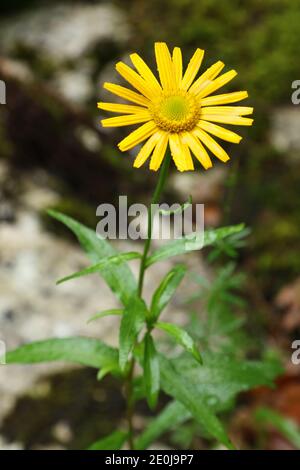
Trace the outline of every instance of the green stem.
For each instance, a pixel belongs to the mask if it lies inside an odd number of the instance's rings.
[[[166,180],[171,159],[171,154],[168,152],[163,161],[159,176],[159,178],[152,198],[150,207],[148,209],[148,230],[147,239],[145,243],[143,254],[141,261],[138,286],[138,295],[141,296],[142,294],[144,278],[146,268],[146,264],[147,258],[151,244],[152,238],[153,222],[154,214],[152,210],[152,206],[158,203],[161,195],[165,186]]]
[[[125,387],[126,387],[127,410],[128,432],[128,442],[130,450],[134,450],[134,429],[133,424],[134,408],[133,387],[133,383],[134,373],[135,361],[133,357],[130,362],[128,375],[127,375]]]
[[[138,285],[138,296],[141,298],[142,294],[145,274],[147,257],[151,246],[154,214],[152,206],[158,203],[165,186],[166,180],[171,159],[171,155],[169,151],[163,161],[158,180],[151,202],[150,206],[148,209],[148,218],[147,239],[145,243],[143,254],[140,265]],[[127,413],[128,429],[128,442],[130,450],[134,450],[134,438],[133,433],[134,429],[133,424],[134,409],[133,390],[133,383],[135,363],[134,356],[131,360],[129,367],[129,371],[126,380]]]

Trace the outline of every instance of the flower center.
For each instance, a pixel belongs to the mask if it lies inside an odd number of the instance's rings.
[[[150,109],[151,114],[154,121],[158,127],[166,131],[173,133],[192,130],[195,126],[200,118],[200,106],[196,98],[191,95],[184,92],[177,92],[176,95],[170,93],[166,94],[163,94],[157,102],[153,103]]]

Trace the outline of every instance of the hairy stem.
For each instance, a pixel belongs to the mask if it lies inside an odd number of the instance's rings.
[[[144,249],[140,265],[138,285],[138,294],[141,298],[142,296],[143,287],[145,274],[147,257],[151,246],[153,226],[153,220],[154,216],[153,205],[158,203],[165,186],[166,180],[171,159],[171,155],[168,151],[163,161],[158,180],[151,202],[150,206],[148,209],[148,216],[147,239],[144,246]],[[128,425],[128,442],[130,450],[134,450],[133,418],[134,414],[133,384],[134,374],[135,360],[133,357],[130,362],[129,371],[126,380],[127,415]]]

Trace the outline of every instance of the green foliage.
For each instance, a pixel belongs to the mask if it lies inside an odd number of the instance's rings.
[[[161,383],[163,390],[184,405],[198,422],[214,437],[227,447],[232,449],[232,445],[227,436],[223,426],[215,414],[227,408],[229,402],[233,400],[238,393],[260,385],[271,385],[273,380],[282,370],[279,364],[275,361],[263,362],[247,361],[243,362],[230,360],[222,355],[204,356],[204,366],[200,366],[196,361],[189,356],[183,356],[169,361],[164,356],[160,356]]]
[[[280,432],[285,438],[293,444],[296,449],[300,449],[300,429],[294,421],[281,415],[281,414],[275,411],[265,407],[256,410],[255,415],[256,419],[264,426],[266,425],[270,425]]]
[[[144,385],[146,393],[148,403],[151,409],[156,406],[160,387],[160,377],[159,360],[157,352],[151,334],[147,333],[145,337],[144,356],[144,360],[143,364],[144,370]]]
[[[212,262],[219,257],[224,254],[231,258],[236,258],[238,255],[240,249],[246,246],[246,237],[248,237],[251,231],[247,226],[241,230],[231,234],[224,238],[217,240],[215,244],[208,257],[208,261]]]
[[[176,366],[175,361],[171,362],[162,357],[161,360],[161,376],[162,386],[165,392],[179,401],[189,410],[196,420],[208,430],[210,434],[223,444],[229,449],[233,449],[233,445],[228,437],[222,424],[208,405],[198,393],[201,386],[197,387],[194,381],[191,377],[186,375],[184,370],[180,370],[180,374]]]
[[[89,318],[88,322],[86,323],[90,323],[96,320],[103,318],[107,316],[114,315],[122,315],[123,313],[123,309],[111,309],[109,310],[108,310],[101,312],[98,313]]]
[[[191,415],[189,411],[181,403],[176,401],[172,401],[166,406],[158,416],[153,419],[147,427],[145,431],[137,438],[136,443],[136,449],[139,450],[146,449],[163,434],[186,421]]]
[[[170,271],[165,277],[155,292],[152,299],[150,311],[150,321],[156,321],[161,313],[168,304],[182,280],[186,272],[186,267],[183,265],[178,265]]]
[[[121,370],[125,370],[130,352],[133,350],[138,335],[145,324],[145,320],[148,315],[147,308],[145,302],[141,299],[137,297],[133,297],[130,303],[124,310],[122,317],[120,329],[119,340],[120,349],[119,354],[119,363]]]
[[[241,325],[234,313],[234,308],[244,305],[235,293],[242,283],[242,276],[236,275],[232,263],[221,269],[213,285],[206,285],[201,278],[193,276],[197,283],[202,283],[202,296],[206,301],[207,321],[194,323],[189,332],[174,324],[157,321],[162,311],[168,304],[186,273],[186,266],[179,265],[172,269],[161,282],[154,294],[149,309],[137,290],[137,283],[126,261],[142,257],[139,253],[133,252],[120,254],[115,251],[108,242],[96,236],[94,232],[73,219],[51,210],[51,215],[65,224],[74,232],[94,265],[65,278],[61,282],[98,271],[125,307],[120,309],[107,310],[90,317],[90,322],[108,315],[120,315],[119,349],[113,348],[96,339],[79,337],[47,340],[25,345],[7,354],[7,363],[33,363],[58,360],[78,363],[98,369],[98,381],[109,373],[120,375],[125,380],[128,395],[127,400],[130,414],[137,399],[146,397],[150,408],[156,407],[160,389],[174,399],[151,423],[136,441],[136,448],[145,448],[162,434],[176,425],[190,421],[201,426],[201,432],[214,438],[231,450],[233,446],[217,414],[225,410],[232,404],[238,393],[260,385],[270,385],[281,369],[276,361],[240,361],[232,351],[236,345],[232,338]],[[200,241],[196,238],[171,241],[148,257],[148,266],[167,257],[187,253],[193,250]],[[226,238],[228,246],[238,243],[244,237],[238,236],[244,229],[242,225],[206,231],[204,237],[204,246],[214,247]],[[162,330],[186,351],[182,355],[168,359],[159,351],[151,333],[154,328]],[[127,439],[132,443],[133,436],[130,428],[128,433],[117,431],[93,444],[89,449],[120,449]],[[212,348],[210,343],[219,333],[230,338],[229,346]],[[134,379],[133,372],[136,358],[142,367],[143,373]],[[203,357],[199,352],[199,344],[203,352]]]
[[[265,2],[257,0],[221,2],[217,0],[167,0],[163,2],[159,0],[127,0],[126,7],[134,24],[135,35],[133,39],[134,43],[146,45],[149,59],[152,55],[153,42],[158,40],[157,31],[160,31],[159,39],[184,48],[187,62],[196,47],[207,49],[204,66],[209,67],[216,59],[221,59],[225,64],[237,69],[250,92],[251,97],[261,104],[286,102],[290,101],[290,89],[289,85],[299,74],[299,65],[296,60],[289,60],[298,56],[300,9],[299,0],[269,0]],[[116,0],[121,7],[126,5],[122,1]],[[271,79],[276,73],[276,80]],[[165,10],[170,13],[166,17]]]
[[[102,260],[102,261],[82,270],[65,277],[57,281],[57,284],[60,284],[70,280],[91,274],[97,273],[101,273],[105,270],[112,265],[119,265],[126,261],[141,258],[140,253],[134,252],[127,252],[129,253],[124,253],[107,257]]]
[[[117,255],[116,251],[107,241],[96,235],[95,231],[88,228],[71,218],[55,211],[48,211],[49,215],[66,225],[76,236],[79,242],[88,255],[90,259],[93,263],[98,263],[104,258]],[[119,266],[109,265],[104,269],[102,270],[101,275],[120,301],[126,306],[129,302],[132,296],[136,293],[137,289],[136,281],[130,269],[125,263]]]
[[[189,353],[202,365],[202,359],[200,354],[194,341],[190,335],[182,328],[176,325],[170,323],[162,322],[155,323],[155,327],[167,333],[179,344]]]
[[[52,339],[31,343],[20,347],[13,351],[7,353],[6,359],[7,364],[20,363],[26,364],[35,363],[57,361],[63,361],[76,363],[97,368],[113,365],[115,370],[118,370],[118,354],[117,350],[105,344],[99,340],[91,338],[76,337],[66,338]]]
[[[203,350],[207,350],[213,352],[222,352],[235,357],[244,357],[252,342],[241,328],[246,323],[245,312],[245,304],[244,300],[241,296],[240,292],[245,282],[245,278],[244,274],[236,272],[236,267],[234,263],[230,262],[218,269],[214,281],[210,282],[194,273],[192,277],[198,286],[198,288],[194,295],[189,299],[189,303],[194,302],[201,299],[203,307],[200,314],[192,314],[188,329],[200,343]]]
[[[116,431],[111,434],[97,441],[91,445],[88,449],[89,450],[117,450],[121,449],[127,438],[128,434],[127,432],[123,431]]]
[[[185,236],[179,239],[173,240],[155,251],[147,260],[146,265],[148,267],[155,263],[171,257],[181,255],[213,245],[223,239],[235,233],[241,232],[244,228],[243,224],[232,226],[219,228],[205,231],[203,241],[197,232],[192,235]]]

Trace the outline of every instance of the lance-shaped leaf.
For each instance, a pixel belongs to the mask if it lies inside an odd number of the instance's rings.
[[[154,408],[156,406],[160,385],[160,381],[159,360],[158,356],[151,334],[147,333],[145,337],[144,358],[144,384],[148,403],[150,408]]]
[[[225,410],[230,402],[240,393],[261,385],[273,386],[273,381],[282,371],[281,365],[276,361],[271,360],[262,362],[258,361],[245,361],[229,360],[221,354],[207,355],[205,359],[205,365],[201,366],[189,355],[186,354],[175,359],[169,360],[160,355],[161,386],[165,392],[180,402],[190,411],[194,418],[202,424],[209,433],[225,445],[231,448],[231,444],[222,425],[215,415],[215,413]]]
[[[172,363],[165,359],[161,360],[163,383],[163,387],[166,393],[172,396],[182,403],[191,413],[198,422],[207,429],[208,432],[229,449],[233,449],[234,447],[229,438],[222,424],[210,407],[195,394],[194,383],[187,383],[180,373],[176,373]]]
[[[137,252],[126,252],[128,253],[123,253],[107,257],[103,259],[99,262],[95,264],[84,269],[67,276],[57,281],[57,284],[60,284],[69,280],[96,273],[101,273],[107,268],[112,265],[119,265],[129,260],[141,258],[141,254]]]
[[[51,210],[47,212],[52,217],[66,225],[76,236],[79,242],[87,254],[92,263],[98,263],[104,258],[118,254],[118,253],[107,240],[105,240],[96,234],[95,230],[91,230],[70,217],[67,216],[59,212]],[[120,301],[125,305],[127,305],[132,296],[136,294],[137,290],[137,283],[131,270],[127,264],[125,263],[118,266],[113,264],[109,265],[101,271],[101,275]]]
[[[202,359],[197,347],[194,341],[190,335],[182,328],[176,325],[170,323],[162,322],[156,322],[155,327],[166,332],[179,344],[197,360],[202,365]]]
[[[182,265],[178,265],[169,272],[163,280],[155,292],[153,296],[150,311],[150,318],[152,321],[156,321],[163,310],[167,305],[171,299],[176,290],[183,278],[187,270],[186,266]]]
[[[121,449],[127,438],[128,434],[127,432],[123,431],[116,431],[111,434],[93,443],[87,450],[117,450]]]
[[[112,316],[110,315],[117,316],[122,315],[123,311],[123,309],[110,309],[112,310],[108,310],[101,312],[97,313],[88,319],[87,323],[90,323],[98,319],[103,318],[107,316]]]
[[[255,415],[256,419],[262,424],[270,425],[286,438],[289,441],[293,444],[296,449],[300,449],[300,428],[295,421],[282,415],[276,411],[265,407],[262,407],[256,410]]]
[[[145,323],[148,313],[147,308],[145,302],[141,299],[137,297],[133,297],[126,308],[125,308],[123,313],[120,327],[119,340],[119,363],[121,370],[124,370],[126,367],[129,355],[132,351],[136,342],[138,335]]]
[[[136,450],[141,450],[146,449],[163,434],[173,429],[177,426],[181,424],[191,417],[191,413],[180,402],[176,401],[172,401],[163,409],[161,413],[150,422],[147,427],[142,433],[136,440],[135,445]]]
[[[118,350],[107,345],[100,340],[86,337],[71,337],[69,338],[58,338],[35,342],[24,345],[12,351],[8,352],[6,358],[7,364],[17,363],[21,363],[25,364],[55,361],[65,361],[80,364],[97,368],[104,368],[110,365],[111,369],[114,364],[114,370],[118,370]]]
[[[244,228],[244,224],[239,224],[239,225],[224,227],[205,231],[203,241],[201,236],[197,233],[183,237],[179,239],[173,240],[155,251],[147,260],[146,265],[148,267],[155,263],[174,256],[180,255],[212,245],[232,234],[240,232]]]

